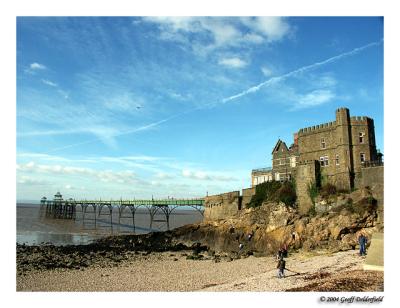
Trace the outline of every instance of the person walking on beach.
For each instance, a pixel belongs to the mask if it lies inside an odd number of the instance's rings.
[[[277,278],[285,278],[284,273],[286,262],[283,257],[280,257],[280,258],[277,264],[278,273],[277,274]]]
[[[286,257],[284,258],[288,257],[288,247],[286,243],[284,243],[282,247],[283,255],[283,257]]]
[[[359,252],[360,256],[365,256],[366,254],[366,250],[367,238],[363,232],[361,232],[358,238],[358,241],[360,246],[360,250]]]
[[[276,260],[280,261],[279,260],[283,257],[283,252],[282,247],[280,248],[279,249],[276,256]]]

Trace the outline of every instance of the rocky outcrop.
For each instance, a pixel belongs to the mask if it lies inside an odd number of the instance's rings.
[[[242,210],[236,215],[224,220],[212,221],[189,226],[185,226],[174,230],[174,241],[186,244],[196,241],[216,251],[222,251],[239,252],[239,244],[243,244],[243,251],[258,254],[274,254],[282,244],[286,244],[292,249],[302,249],[306,250],[321,249],[328,249],[334,251],[353,249],[357,246],[357,231],[364,230],[368,235],[380,228],[377,222],[377,204],[370,189],[365,188],[346,195],[341,195],[334,201],[328,200],[329,207],[325,211],[321,211],[314,217],[301,215],[295,210],[280,203],[264,203],[260,208]],[[248,234],[252,234],[251,240],[247,239]],[[294,232],[294,241],[291,237]]]

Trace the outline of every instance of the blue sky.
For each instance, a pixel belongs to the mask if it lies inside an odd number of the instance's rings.
[[[69,18],[17,17],[17,199],[39,199],[44,195],[50,197],[59,189],[66,197],[83,198],[104,198],[195,197],[249,187],[251,169],[271,165],[271,152],[278,138],[291,143],[295,132],[302,128],[334,120],[334,109],[344,106],[349,108],[352,115],[364,115],[374,118],[377,146],[384,153],[383,131],[383,19],[376,17],[224,17],[129,17],[117,18],[75,17]]]

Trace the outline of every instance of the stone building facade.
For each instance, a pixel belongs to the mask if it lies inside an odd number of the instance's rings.
[[[285,142],[279,139],[274,148],[272,152],[272,167],[267,168],[253,169],[251,174],[252,182],[252,187],[253,187],[264,182],[274,181],[282,181],[289,180],[295,177],[296,173],[296,164],[299,156],[298,152],[297,139],[295,134],[295,142],[288,148]]]
[[[283,181],[290,180],[295,177],[296,173],[296,166],[299,155],[296,134],[295,136],[295,142],[288,148],[285,142],[279,139],[272,152],[272,157],[273,157],[272,161],[273,179],[277,181]]]
[[[294,143],[288,148],[284,141],[279,139],[272,152],[272,167],[268,174],[261,174],[265,178],[262,182],[274,180],[282,181],[296,177],[298,164],[304,165],[308,162],[318,161],[320,165],[318,169],[323,183],[331,183],[342,189],[348,189],[360,187],[361,171],[361,167],[365,162],[378,160],[379,156],[376,149],[375,139],[374,124],[373,119],[363,116],[351,116],[348,108],[340,108],[336,110],[335,121],[301,129],[294,135]],[[256,172],[263,169],[252,170],[252,186],[260,184],[260,173]]]
[[[339,188],[348,190],[354,187],[359,187],[360,183],[362,164],[368,161],[376,161],[378,158],[375,141],[374,123],[372,118],[362,116],[350,117],[349,109],[345,108],[340,108],[336,110],[336,120],[331,122],[301,129],[297,132],[298,140],[299,163],[318,160],[320,167],[320,173],[322,182],[328,182],[334,184]]]
[[[251,175],[251,187],[255,187],[255,186],[264,182],[268,182],[273,180],[274,179],[271,166],[267,168],[265,168],[253,169]]]

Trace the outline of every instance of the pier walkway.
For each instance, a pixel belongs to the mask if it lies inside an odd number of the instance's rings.
[[[156,213],[163,214],[167,227],[168,231],[170,228],[169,219],[174,210],[180,207],[190,207],[196,210],[202,215],[204,214],[204,198],[188,199],[180,199],[170,198],[166,199],[130,200],[76,200],[71,198],[67,200],[63,200],[61,194],[58,192],[51,201],[44,197],[41,200],[41,212],[48,217],[63,219],[76,219],[76,212],[82,212],[82,218],[84,222],[86,214],[93,214],[95,226],[97,221],[96,217],[107,214],[110,218],[111,228],[113,224],[113,211],[118,211],[118,224],[122,218],[128,218],[132,219],[133,228],[135,231],[135,214],[138,208],[142,207],[148,210],[150,217],[150,230],[154,222],[161,220],[155,220]]]

